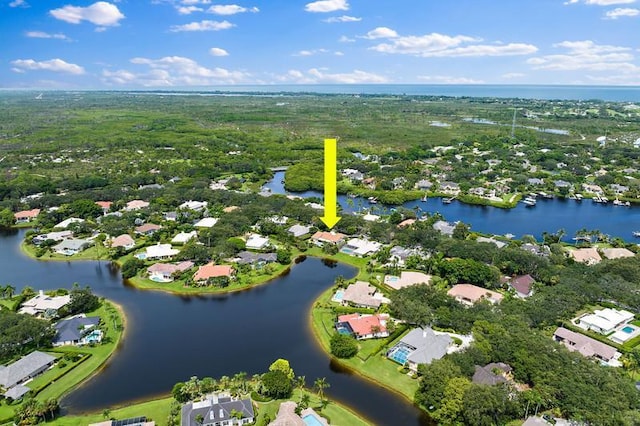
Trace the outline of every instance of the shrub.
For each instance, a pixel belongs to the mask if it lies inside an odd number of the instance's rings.
[[[331,338],[330,343],[331,353],[335,356],[339,358],[350,358],[356,355],[358,351],[358,345],[356,339],[350,336],[338,333],[335,333]]]

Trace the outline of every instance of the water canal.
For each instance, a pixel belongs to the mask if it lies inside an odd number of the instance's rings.
[[[124,284],[118,270],[105,261],[48,262],[29,259],[20,253],[19,246],[25,230],[0,233],[0,268],[3,272],[3,282],[13,284],[20,291],[26,284],[36,289],[70,288],[74,282],[92,287],[96,293],[124,306],[128,320],[125,339],[104,370],[62,401],[63,406],[71,412],[96,411],[108,406],[124,404],[129,401],[149,399],[169,392],[174,384],[195,375],[218,377],[244,371],[250,375],[266,371],[271,362],[279,357],[289,359],[297,375],[305,375],[310,386],[317,377],[326,377],[331,386],[326,392],[332,398],[345,403],[378,425],[429,425],[428,418],[420,410],[388,391],[339,369],[315,343],[308,325],[311,302],[339,276],[354,277],[357,270],[344,264],[327,265],[317,258],[310,258],[292,267],[290,273],[266,285],[243,292],[220,296],[178,296],[156,292],[139,290]]]
[[[636,205],[629,207],[615,206],[610,203],[606,205],[594,203],[590,200],[577,201],[565,199],[544,199],[539,197],[536,207],[527,207],[520,202],[514,209],[502,209],[494,207],[464,204],[456,200],[449,204],[443,204],[441,198],[435,197],[423,202],[419,200],[409,201],[402,206],[422,213],[440,213],[449,221],[461,221],[471,225],[471,229],[480,232],[502,235],[510,233],[519,238],[526,234],[532,235],[540,239],[543,232],[554,232],[563,228],[566,232],[565,240],[570,241],[577,231],[583,228],[590,230],[598,230],[613,237],[619,237],[627,241],[634,241],[632,231],[640,231],[640,206]],[[337,200],[345,211],[350,212],[368,210],[378,214],[386,212],[393,206],[373,205],[366,199],[358,197],[351,199],[341,194]],[[276,194],[286,194],[283,183],[285,172],[276,172],[273,179],[263,186]],[[322,193],[314,191],[292,194],[306,198],[311,197],[322,198]]]

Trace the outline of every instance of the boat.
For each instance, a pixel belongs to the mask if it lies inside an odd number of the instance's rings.
[[[624,204],[624,206],[629,207],[631,206],[631,203],[628,201],[627,200]]]
[[[634,231],[633,230],[632,235],[635,237],[640,238],[640,231]]]
[[[368,199],[369,203],[373,204],[377,204],[378,201],[376,197],[370,196],[372,197],[368,197]]]
[[[535,198],[528,196],[530,197],[527,197],[523,200],[522,201],[527,207],[531,207],[535,206],[537,202]]]
[[[622,201],[621,201],[617,198],[613,201],[613,205],[618,206],[622,206],[624,205]]]
[[[583,198],[583,195],[578,193],[579,194],[575,194],[575,197],[576,201],[581,202]]]
[[[609,200],[607,200],[609,199],[603,196],[602,198],[601,196],[601,201],[603,204],[607,204]]]
[[[443,198],[442,201],[443,204],[450,204],[454,199],[454,197],[450,197],[452,198]]]
[[[426,202],[427,200],[427,196],[426,194],[421,198],[421,202]]]

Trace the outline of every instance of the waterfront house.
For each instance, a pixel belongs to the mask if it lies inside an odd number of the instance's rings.
[[[207,207],[208,203],[207,201],[194,201],[190,200],[183,203],[179,205],[179,208],[184,210],[186,209],[196,211],[198,212],[203,210]]]
[[[562,180],[558,180],[554,181],[554,186],[558,189],[567,188],[571,188],[572,186],[573,185],[569,182]]]
[[[270,245],[269,238],[256,234],[251,234],[246,240],[246,248],[252,250],[264,250]]]
[[[367,221],[368,222],[377,222],[381,220],[381,216],[369,213],[367,213],[362,216],[363,220]]]
[[[498,240],[493,237],[483,237],[481,236],[476,239],[476,242],[481,243],[489,243],[494,244],[497,248],[501,249],[507,245],[505,242]]]
[[[56,245],[52,247],[53,251],[58,254],[69,256],[78,254],[93,244],[93,242],[88,240],[82,239],[76,239],[72,238],[63,240]]]
[[[134,229],[135,233],[138,234],[146,236],[150,236],[152,235],[159,230],[162,229],[162,226],[156,224],[150,223],[146,223],[139,226]]]
[[[126,234],[121,235],[112,239],[110,243],[111,248],[116,248],[121,247],[126,250],[132,250],[135,246],[135,241],[130,235]]]
[[[361,340],[376,338],[388,337],[389,334],[386,327],[387,322],[389,319],[389,314],[377,314],[373,315],[367,314],[352,313],[339,316],[336,325],[337,331],[345,330],[352,334],[356,339]]]
[[[185,244],[192,239],[196,239],[197,237],[197,233],[196,231],[192,231],[190,232],[181,232],[172,238],[171,243],[174,244]]]
[[[460,188],[458,184],[454,182],[450,182],[446,181],[440,183],[440,190],[445,193],[451,194],[452,195],[456,195],[460,192]]]
[[[67,229],[71,224],[76,223],[80,223],[84,222],[84,219],[71,217],[71,218],[66,219],[59,223],[54,226],[54,228],[65,229]]]
[[[232,278],[234,273],[233,267],[229,265],[216,265],[212,262],[207,264],[199,267],[193,278],[193,282],[206,282],[209,278],[224,277]]]
[[[292,226],[286,231],[292,235],[297,238],[299,238],[309,234],[311,227],[303,225],[297,224]]]
[[[169,259],[178,254],[179,250],[171,248],[171,244],[162,244],[158,243],[158,244],[146,247],[146,249],[144,253],[140,258],[148,260],[153,259]]]
[[[449,335],[445,333],[437,334],[429,327],[423,329],[417,328],[412,330],[387,352],[387,357],[400,364],[408,366],[413,373],[417,372],[418,364],[429,364],[433,361],[441,358],[446,355],[453,341]]]
[[[363,257],[374,254],[379,251],[382,246],[380,243],[364,239],[356,238],[352,238],[347,241],[340,251],[343,253],[359,257]]]
[[[275,420],[268,424],[271,426],[306,426],[310,425],[319,426],[330,426],[326,419],[321,416],[311,408],[307,408],[301,411],[300,410],[300,415],[296,414],[297,403],[293,401],[287,401],[282,403],[281,403],[277,414]]]
[[[491,363],[484,366],[476,365],[474,374],[472,378],[472,383],[482,385],[492,386],[512,381],[510,374],[512,371],[512,367],[507,364],[499,362],[501,363]]]
[[[529,185],[542,185],[544,184],[544,180],[539,178],[528,178],[527,181]]]
[[[446,293],[460,303],[470,306],[482,300],[486,300],[493,304],[501,302],[503,298],[502,294],[477,286],[469,284],[456,284]]]
[[[582,184],[583,191],[588,193],[592,193],[601,197],[604,193],[603,188],[598,185],[592,184],[588,184],[584,183],[586,184]]]
[[[347,236],[343,234],[332,231],[331,232],[317,231],[311,238],[311,240],[315,245],[322,246],[325,244],[330,244],[340,246],[345,242]]]
[[[56,330],[56,334],[52,342],[53,346],[72,345],[81,345],[91,343],[100,343],[103,334],[98,330],[90,331],[99,325],[100,317],[96,316],[87,318],[84,314],[82,315],[58,321],[55,325]]]
[[[183,272],[193,267],[194,263],[190,261],[184,261],[176,264],[160,263],[156,263],[147,268],[147,273],[150,280],[157,282],[172,282],[176,273]]]
[[[521,275],[511,278],[509,282],[509,285],[515,292],[516,297],[524,299],[532,295],[533,293],[533,285],[535,281],[529,274]]]
[[[357,281],[354,283],[349,285],[345,290],[342,300],[342,305],[353,305],[357,307],[378,308],[383,301],[382,295],[378,293],[376,288],[368,283],[363,281]]]
[[[400,276],[388,275],[384,276],[384,283],[392,288],[396,289],[400,289],[406,287],[418,284],[429,284],[431,280],[431,275],[428,275],[421,272],[407,271],[401,271]]]
[[[558,342],[562,343],[565,347],[571,351],[577,351],[582,355],[589,358],[594,358],[605,364],[612,366],[621,366],[619,359],[621,354],[613,347],[581,334],[574,332],[563,327],[558,327],[554,333],[553,338]]]
[[[611,259],[617,259],[621,258],[634,257],[635,255],[633,252],[625,248],[605,248],[601,250],[604,258]]]
[[[244,264],[257,265],[276,262],[277,260],[277,253],[259,253],[244,251],[237,254],[235,261],[239,264]]]
[[[41,234],[33,237],[32,241],[35,245],[39,245],[44,242],[48,240],[57,241],[61,241],[65,239],[72,238],[73,236],[73,232],[69,230],[61,231],[52,232],[45,234]]]
[[[30,210],[25,210],[14,213],[14,217],[16,221],[17,224],[31,222],[31,221],[36,219],[39,214],[41,210],[39,209],[34,209]]]
[[[539,245],[531,243],[526,243],[519,247],[523,250],[535,255],[542,257],[548,257],[550,254],[550,250],[548,246],[544,245]]]
[[[133,200],[128,202],[127,202],[124,209],[126,211],[134,211],[139,210],[145,208],[149,206],[149,202],[148,202],[141,200]]]
[[[577,262],[584,263],[588,265],[593,265],[599,263],[602,259],[596,248],[591,247],[587,248],[583,248],[571,250],[568,252],[570,257]]]
[[[13,388],[18,386],[28,380],[37,376],[45,371],[54,364],[56,358],[48,354],[38,351],[34,351],[15,362],[6,366],[0,366],[0,387],[6,390],[5,395],[13,399],[17,399],[30,390],[30,389],[23,386],[17,389],[9,395],[6,394]]]
[[[50,296],[44,293],[41,289],[36,296],[22,303],[19,313],[37,316],[45,313],[48,316],[57,316],[58,310],[69,303],[71,299],[71,295],[54,296]]]
[[[433,187],[433,183],[430,181],[426,179],[422,179],[422,180],[417,181],[414,186],[416,189],[421,190],[429,190]]]
[[[455,224],[447,222],[442,220],[437,220],[433,225],[433,229],[437,230],[438,231],[442,234],[451,237],[455,228]]]
[[[628,323],[634,319],[634,314],[629,311],[609,308],[598,310],[594,310],[593,314],[585,314],[573,321],[580,327],[585,330],[591,330],[606,335],[612,333],[617,328]]]
[[[214,226],[218,221],[220,219],[211,217],[207,217],[200,220],[193,225],[194,227],[201,228],[210,228]]]
[[[609,185],[609,188],[617,195],[621,195],[629,191],[631,189],[627,186],[622,185],[614,183]]]
[[[89,426],[155,426],[156,424],[154,420],[150,420],[143,416],[144,417],[139,417],[117,420],[109,420],[97,423],[89,424]]]
[[[181,413],[181,426],[233,426],[250,424],[254,422],[254,415],[253,403],[251,399],[241,399],[233,398],[227,393],[208,395],[203,401],[193,402],[189,402],[182,406]]]

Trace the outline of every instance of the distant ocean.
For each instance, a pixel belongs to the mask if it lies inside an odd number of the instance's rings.
[[[287,93],[354,94],[364,94],[444,96],[459,97],[483,97],[557,100],[599,100],[621,102],[640,102],[640,86],[587,86],[565,85],[433,85],[411,84],[338,84],[334,85],[247,85],[199,87],[162,89],[177,92],[219,92],[236,93],[257,92],[266,94]]]

